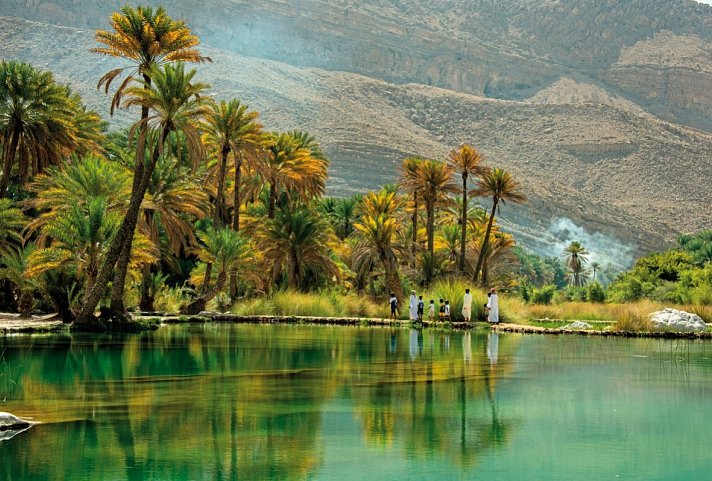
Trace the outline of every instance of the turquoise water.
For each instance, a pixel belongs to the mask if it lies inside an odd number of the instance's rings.
[[[700,342],[557,336],[529,336],[400,329],[307,326],[195,325],[165,327],[155,332],[121,337],[61,336],[19,336],[0,339],[0,410],[44,422],[0,443],[0,480],[499,480],[710,480],[712,457],[708,452],[712,435],[712,344]]]

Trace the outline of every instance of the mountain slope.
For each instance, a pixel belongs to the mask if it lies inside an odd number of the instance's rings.
[[[525,207],[505,207],[501,213],[520,238],[541,252],[572,233],[558,227],[563,217],[584,228],[605,247],[591,249],[622,263],[627,253],[660,247],[678,232],[698,230],[712,224],[709,202],[712,173],[712,135],[663,122],[623,102],[603,105],[586,96],[567,102],[553,102],[551,92],[571,87],[570,81],[549,86],[546,103],[489,99],[418,84],[396,85],[354,74],[299,67],[249,57],[205,46],[204,51],[215,63],[199,66],[200,78],[211,83],[217,97],[237,96],[261,112],[268,129],[304,128],[315,134],[332,160],[330,191],[342,195],[376,187],[395,179],[397,165],[404,156],[415,154],[442,157],[450,148],[468,140],[479,146],[493,165],[504,166],[523,182],[531,200]],[[118,63],[89,53],[93,43],[92,31],[27,22],[19,19],[0,18],[0,42],[5,46],[1,58],[19,58],[51,70],[80,91],[89,104],[108,117],[108,98],[94,88],[99,77]],[[113,122],[125,125],[137,117],[137,113],[123,113]]]

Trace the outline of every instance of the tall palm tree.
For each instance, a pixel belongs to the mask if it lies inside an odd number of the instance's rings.
[[[564,256],[566,259],[566,264],[570,272],[570,281],[573,286],[582,286],[586,284],[585,265],[588,261],[588,252],[582,244],[578,241],[572,241],[564,250]]]
[[[123,296],[126,268],[116,265],[126,242],[131,242],[136,226],[140,208],[155,166],[164,150],[171,134],[180,132],[184,139],[189,156],[194,159],[203,157],[203,148],[196,124],[207,112],[206,100],[201,95],[208,85],[201,83],[192,83],[197,71],[191,70],[186,72],[182,63],[150,69],[149,73],[152,83],[144,82],[139,86],[127,87],[124,107],[138,106],[148,108],[151,114],[138,122],[131,128],[130,137],[137,136],[137,164],[145,164],[145,170],[137,189],[133,189],[126,215],[106,256],[95,285],[87,299],[76,322],[87,323],[92,321],[96,307],[115,266],[117,267],[111,295],[111,313],[124,318]],[[154,141],[150,158],[146,159],[146,144]],[[121,279],[116,278],[122,273]],[[130,260],[130,246],[128,250]]]
[[[13,165],[17,159],[19,175],[23,183],[27,182],[30,173],[50,164],[54,164],[77,144],[74,116],[76,104],[71,103],[68,88],[56,84],[51,73],[37,70],[27,63],[16,61],[1,61],[0,66],[0,140],[3,144],[2,161],[2,178],[0,182],[0,199],[6,195]]]
[[[458,264],[459,271],[465,273],[465,256],[467,236],[468,192],[468,178],[471,176],[479,177],[486,172],[486,167],[482,165],[483,158],[476,148],[468,144],[463,144],[457,148],[451,151],[448,155],[447,162],[461,177],[462,181],[462,205],[461,224],[462,228],[461,233],[460,254]]]
[[[592,273],[593,279],[592,279],[595,283],[597,275],[597,274],[601,267],[600,263],[596,262],[592,262],[590,265]]]
[[[414,256],[417,250],[417,241],[418,221],[419,207],[418,203],[421,186],[419,182],[419,170],[426,159],[419,157],[409,157],[405,159],[400,167],[400,176],[398,184],[407,194],[412,195],[413,208],[411,217],[412,227],[411,236],[412,234],[412,243],[411,248]]]
[[[293,289],[302,289],[306,288],[305,281],[308,273],[329,278],[339,275],[339,269],[330,256],[330,252],[334,243],[333,235],[327,223],[316,214],[303,205],[293,210],[288,209],[280,211],[258,234],[259,243],[266,262],[272,266],[272,277],[276,279],[283,271],[286,275],[288,286]]]
[[[409,189],[417,190],[424,203],[427,217],[426,232],[427,230],[427,253],[430,259],[434,259],[434,240],[436,211],[447,199],[448,194],[456,191],[456,185],[453,180],[453,169],[444,162],[428,159],[421,162],[416,172],[416,176],[412,180],[408,182]],[[426,276],[425,281],[427,285],[432,280],[430,276]]]
[[[474,191],[474,195],[486,197],[491,197],[493,203],[483,243],[473,275],[473,281],[477,283],[486,256],[489,245],[490,235],[499,203],[503,204],[507,201],[518,203],[522,203],[526,201],[526,196],[522,193],[520,184],[507,172],[500,168],[496,168],[486,172],[482,177],[479,187]]]
[[[112,116],[115,108],[122,106],[122,98],[127,93],[133,81],[139,80],[146,90],[152,85],[151,72],[163,65],[178,62],[200,63],[212,60],[207,57],[203,57],[196,48],[200,42],[198,37],[192,34],[183,21],[173,20],[162,7],[155,8],[142,6],[136,8],[126,5],[118,12],[111,14],[110,23],[113,30],[98,30],[95,34],[95,40],[102,45],[91,50],[102,55],[128,60],[132,65],[111,70],[99,80],[98,88],[104,87],[106,94],[114,81],[123,74],[128,73],[112,98],[110,112]],[[116,265],[112,294],[113,311],[124,314],[123,294],[128,263],[130,258],[131,240],[126,235]],[[134,178],[132,186],[132,199],[140,203],[139,192],[143,184],[148,182],[151,176],[142,160],[134,163]],[[150,106],[144,103],[139,105],[141,109],[140,123],[147,123]],[[123,104],[125,108],[137,104],[129,102]],[[137,155],[137,159],[144,159],[145,155]]]
[[[220,226],[227,223],[227,204],[225,200],[225,187],[228,157],[232,152],[235,166],[234,193],[235,197],[234,204],[235,209],[233,223],[234,230],[239,230],[239,208],[242,203],[240,196],[240,189],[243,160],[254,158],[261,148],[262,132],[262,126],[258,120],[259,113],[251,110],[237,99],[211,104],[210,112],[206,116],[203,127],[205,132],[204,137],[205,143],[218,155],[218,166],[216,204],[215,209],[215,225]]]
[[[395,294],[398,300],[402,300],[402,289],[398,266],[397,252],[401,249],[395,242],[399,224],[397,214],[402,206],[402,202],[395,192],[382,191],[377,193],[371,192],[364,196],[359,206],[360,220],[354,224],[355,230],[354,234],[358,241],[353,251],[354,265],[361,266],[381,265],[385,275],[385,284],[389,291]]]

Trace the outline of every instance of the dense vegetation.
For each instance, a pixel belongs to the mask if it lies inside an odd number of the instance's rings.
[[[98,85],[111,95],[110,110],[125,109],[135,113],[135,121],[128,130],[108,133],[99,115],[87,109],[69,87],[58,84],[50,73],[18,61],[0,62],[0,140],[3,169],[0,184],[0,310],[15,309],[26,316],[36,309],[57,311],[67,323],[95,324],[97,311],[117,324],[130,319],[127,308],[174,310],[195,314],[209,306],[241,312],[295,312],[299,304],[298,291],[323,293],[310,309],[329,315],[379,316],[389,291],[400,297],[412,288],[452,300],[454,314],[466,285],[496,286],[519,293],[525,302],[536,304],[567,301],[618,302],[648,298],[679,303],[712,304],[712,269],[709,232],[679,239],[681,248],[641,259],[631,271],[620,276],[605,290],[613,274],[588,258],[589,254],[579,242],[572,242],[560,258],[542,259],[521,249],[497,224],[498,205],[527,201],[519,183],[502,168],[489,166],[475,147],[463,143],[442,160],[412,157],[403,160],[398,184],[351,198],[324,197],[329,163],[317,140],[305,131],[272,132],[261,123],[259,114],[237,99],[214,100],[191,64],[211,61],[198,52],[199,41],[183,22],[172,20],[162,8],[126,7],[111,15],[110,30],[96,32],[97,54],[123,59],[127,66],[105,73]],[[286,301],[279,296],[287,289],[292,296]]]

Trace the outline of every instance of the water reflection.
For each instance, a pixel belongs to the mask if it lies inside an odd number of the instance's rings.
[[[711,392],[712,354],[705,344],[674,345],[652,341],[502,335],[438,330],[268,326],[176,326],[141,335],[95,337],[75,336],[21,337],[0,339],[0,399],[6,399],[0,409],[45,422],[0,443],[0,480],[88,479],[163,480],[184,479],[209,480],[404,479],[417,467],[426,479],[479,478],[524,479],[537,469],[555,479],[608,479],[634,465],[640,473],[674,464],[663,456],[649,457],[651,443],[636,438],[642,432],[657,440],[663,434],[679,447],[704,445],[709,425],[706,404]],[[613,453],[587,471],[592,449]],[[689,466],[696,467],[695,449],[683,449]],[[553,445],[568,446],[564,457],[556,457]],[[674,429],[678,424],[689,430],[683,436]],[[630,459],[615,457],[634,449]],[[569,467],[552,473],[552,465]]]

